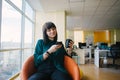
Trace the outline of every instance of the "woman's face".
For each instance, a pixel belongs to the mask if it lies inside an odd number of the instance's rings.
[[[57,32],[56,28],[49,28],[51,29],[47,29],[46,34],[47,34],[49,39],[52,40],[54,40],[55,36],[56,36]]]

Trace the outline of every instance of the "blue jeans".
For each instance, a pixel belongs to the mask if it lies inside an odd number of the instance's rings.
[[[51,72],[46,71],[44,72],[38,72],[32,75],[28,80],[72,80],[72,79],[69,74],[62,72],[61,71],[56,69],[55,71]]]

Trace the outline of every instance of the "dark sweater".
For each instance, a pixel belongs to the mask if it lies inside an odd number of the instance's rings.
[[[39,68],[39,70],[49,69],[54,68],[56,68],[61,71],[66,72],[65,68],[64,67],[64,55],[66,55],[66,51],[63,45],[62,46],[62,47],[55,52],[51,54],[50,55],[46,60],[43,60],[43,53],[45,53],[52,45],[56,43],[55,41],[51,41],[47,44],[45,45],[42,39],[38,40],[38,41],[35,48],[34,56],[34,60],[36,68],[40,67]]]

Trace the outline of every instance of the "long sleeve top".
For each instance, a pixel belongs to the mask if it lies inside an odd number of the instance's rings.
[[[52,63],[55,67],[56,68],[61,71],[66,72],[67,72],[64,67],[64,55],[66,55],[66,51],[63,45],[62,46],[62,47],[55,52],[51,54],[50,55],[46,60],[43,59],[43,55],[52,45],[56,43],[55,41],[51,41],[47,44],[45,45],[42,39],[38,40],[38,41],[35,48],[34,56],[34,60],[36,68],[38,68],[40,66],[41,69],[43,69],[47,66],[43,64],[45,63],[45,62],[49,60],[51,63],[52,61]]]

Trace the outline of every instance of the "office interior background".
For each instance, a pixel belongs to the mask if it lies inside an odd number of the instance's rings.
[[[47,21],[51,21],[55,23],[57,27],[58,33],[58,41],[62,41],[64,43],[67,38],[68,38],[72,39],[75,43],[75,44],[78,48],[78,43],[80,42],[84,43],[91,44],[94,46],[99,42],[104,42],[108,44],[108,46],[115,43],[120,41],[120,35],[119,37],[120,31],[120,0],[0,0],[0,80],[5,80],[18,73],[21,69],[23,63],[26,58],[34,53],[34,48],[37,40],[41,38],[42,38],[42,25]]]

